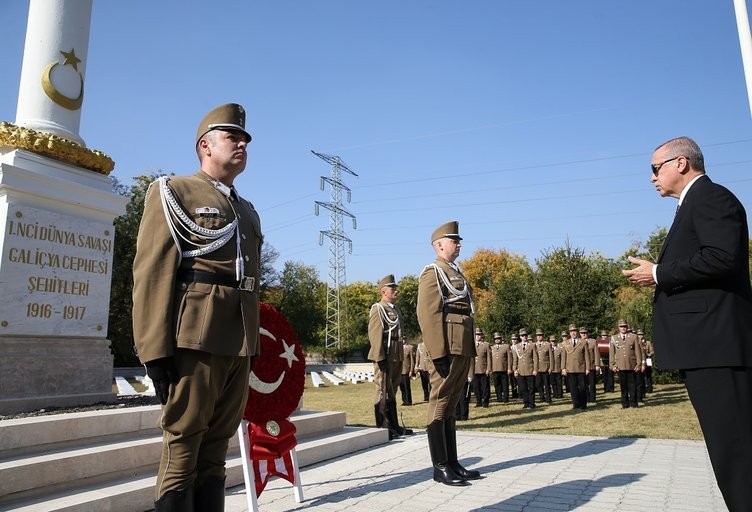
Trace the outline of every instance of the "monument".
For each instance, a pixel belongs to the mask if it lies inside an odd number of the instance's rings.
[[[114,400],[112,389],[112,357],[107,331],[114,237],[113,219],[124,212],[127,199],[113,193],[109,175],[115,163],[102,152],[86,148],[79,129],[84,96],[92,0],[30,0],[30,5],[15,123],[0,122],[0,287],[3,296],[0,306],[0,415],[46,407],[79,405]]]

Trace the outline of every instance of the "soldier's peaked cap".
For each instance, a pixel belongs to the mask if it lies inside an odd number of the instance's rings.
[[[499,332],[494,332],[493,336],[494,340],[499,339],[503,339],[503,335]]]
[[[624,326],[628,326],[627,322],[623,319],[619,319],[618,321],[618,325],[619,327]]]
[[[246,135],[248,142],[250,142],[252,138],[245,128],[246,115],[245,110],[242,106],[236,103],[228,103],[217,107],[207,113],[199,124],[196,139],[196,144],[208,132],[216,129],[225,130],[236,130],[241,132]]]
[[[450,221],[440,226],[434,230],[431,236],[431,243],[435,242],[435,241],[445,237],[455,238],[459,240],[463,240],[462,239],[459,234],[459,221]]]
[[[379,290],[385,286],[396,287],[397,285],[395,278],[393,274],[390,274],[385,276],[380,280],[378,284],[378,288]]]
[[[569,331],[576,331],[578,329],[576,325],[574,324],[570,324],[568,328]]]
[[[474,333],[475,331],[475,335],[483,335],[483,332],[481,328],[477,327],[476,326]]]

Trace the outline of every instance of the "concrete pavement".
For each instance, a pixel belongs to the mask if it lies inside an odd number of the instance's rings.
[[[433,482],[425,431],[418,431],[416,435],[346,456],[303,468],[301,476],[305,501],[295,503],[292,485],[281,479],[272,480],[259,498],[259,510],[266,512],[305,510],[362,512],[399,511],[421,512],[502,511],[598,511],[643,512],[651,510],[685,512],[727,511],[715,481],[704,442],[624,438],[604,438],[458,431],[458,450],[461,462],[467,467],[480,470],[484,478],[464,487],[451,487]],[[226,511],[233,512],[247,511],[244,486],[228,489]]]

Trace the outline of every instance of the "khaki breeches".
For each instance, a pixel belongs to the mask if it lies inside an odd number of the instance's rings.
[[[220,356],[201,351],[186,349],[176,349],[174,359],[179,379],[176,385],[171,385],[167,403],[163,407],[159,425],[163,432],[163,447],[156,488],[157,501],[166,491],[182,490],[194,486],[199,486],[208,478],[225,479],[225,461],[229,440],[236,432],[242,418],[249,388],[250,357]]]
[[[436,420],[442,421],[455,416],[456,406],[464,388],[464,384],[467,380],[470,366],[473,358],[459,355],[450,355],[450,369],[446,379],[442,378],[432,366],[429,373],[431,386],[428,405],[427,426]]]
[[[394,401],[396,397],[395,391],[399,388],[399,384],[401,380],[401,373],[402,361],[389,361],[388,374],[385,376],[383,372],[379,369],[377,363],[373,363],[374,371],[375,394],[374,403],[379,403],[381,399],[382,389],[382,383],[386,376],[386,389],[387,395],[386,400]]]

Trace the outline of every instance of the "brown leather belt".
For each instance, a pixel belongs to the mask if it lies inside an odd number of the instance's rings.
[[[178,273],[178,281],[187,283],[192,282],[196,282],[231,287],[244,291],[253,292],[255,287],[255,277],[243,276],[239,282],[234,276],[201,271],[191,270]]]

